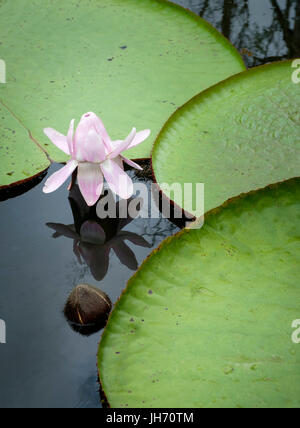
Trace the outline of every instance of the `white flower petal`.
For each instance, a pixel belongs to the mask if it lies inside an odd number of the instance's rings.
[[[92,206],[95,205],[101,195],[103,187],[103,175],[101,171],[100,166],[96,164],[86,163],[80,163],[78,169],[78,182],[80,190],[88,206]]]
[[[64,167],[55,173],[46,181],[43,191],[45,193],[51,193],[55,191],[70,177],[77,167],[79,162],[72,160]]]
[[[132,196],[133,192],[133,184],[131,179],[126,173],[118,164],[118,163],[112,160],[107,160],[101,164],[101,168],[105,178],[113,192],[120,196],[120,197],[124,199],[128,199]]]
[[[67,154],[70,155],[70,152],[67,140],[67,137],[62,134],[54,129],[50,128],[45,128],[44,131],[45,135],[49,138],[54,145]]]

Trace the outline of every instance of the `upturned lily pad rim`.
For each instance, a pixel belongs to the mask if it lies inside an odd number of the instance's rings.
[[[0,202],[2,202],[19,197],[27,193],[32,190],[40,184],[46,176],[50,166],[45,169],[45,170],[40,172],[33,176],[28,178],[8,185],[0,186]]]
[[[99,345],[98,356],[97,361],[99,380],[101,393],[108,408],[111,407],[104,388],[101,369],[100,365],[102,361],[102,343],[109,331],[110,324],[113,320],[114,316],[117,312],[123,296],[125,296],[130,290],[134,283],[136,278],[147,264],[155,256],[172,242],[180,238],[184,234],[194,232],[190,229],[184,228],[184,229],[167,238],[146,258],[138,269],[128,281],[120,296],[115,304],[113,309],[110,314]],[[287,184],[296,180],[300,180],[300,176],[275,183],[273,183],[265,187],[251,191],[247,193],[243,193],[235,197],[229,199],[220,206],[209,211],[205,215],[206,220],[219,214],[235,203],[263,191],[272,190],[277,188],[286,182]]]
[[[23,180],[20,180],[16,182],[6,185],[4,185],[0,186],[0,192],[4,191],[17,190],[14,188],[16,188],[23,185],[30,185],[31,183],[32,182],[40,177],[41,177],[49,170],[50,166],[50,163],[49,166],[36,174]]]
[[[181,114],[184,110],[190,107],[199,100],[208,96],[210,92],[225,85],[230,84],[231,81],[241,79],[255,73],[263,71],[265,68],[269,68],[271,66],[281,65],[290,63],[291,65],[295,59],[287,59],[289,60],[277,61],[248,69],[240,73],[233,75],[226,79],[210,87],[199,93],[192,98],[176,110],[165,123],[155,141],[152,148],[151,155],[151,169],[154,182],[162,196],[164,198],[173,206],[177,209],[181,210],[187,214],[188,216],[193,217],[189,212],[185,210],[167,196],[160,187],[156,176],[154,167],[153,160],[154,153],[164,132],[172,122],[176,120],[177,116]],[[263,190],[264,188],[256,189],[248,193],[244,193],[241,195],[246,195],[250,193],[255,192],[259,190]],[[218,208],[216,207],[215,209],[208,211],[205,215],[209,214]],[[239,196],[238,195],[226,201],[229,202]],[[277,183],[269,183],[272,184],[279,184]],[[223,204],[220,206],[223,207]],[[293,179],[297,177],[291,178]],[[265,187],[268,188],[269,186]]]

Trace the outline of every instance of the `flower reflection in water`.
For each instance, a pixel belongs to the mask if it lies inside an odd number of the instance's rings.
[[[121,207],[119,202],[116,203],[116,218],[99,219],[96,213],[96,207],[89,207],[82,196],[78,186],[76,184],[70,192],[69,200],[72,210],[75,224],[67,225],[56,223],[47,223],[48,227],[55,231],[53,237],[58,238],[63,236],[74,240],[73,251],[81,265],[84,261],[89,266],[92,276],[98,281],[102,281],[108,272],[110,252],[113,250],[122,264],[133,270],[138,270],[138,263],[135,254],[126,243],[126,240],[138,246],[151,248],[151,245],[143,237],[131,232],[122,230],[135,218],[128,216],[125,218],[120,218]],[[124,208],[124,202],[128,205],[132,202],[132,198],[127,201],[122,200],[122,213]],[[142,206],[142,198],[138,203],[137,215]]]

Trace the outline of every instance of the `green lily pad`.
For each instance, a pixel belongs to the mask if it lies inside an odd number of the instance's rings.
[[[220,33],[203,20],[179,6],[158,0],[60,0],[0,1],[0,24],[1,58],[7,62],[7,85],[0,85],[0,101],[4,102],[25,127],[30,130],[35,139],[45,148],[53,160],[61,163],[67,159],[65,155],[52,145],[43,133],[43,128],[52,127],[66,134],[71,118],[79,119],[86,111],[93,111],[101,116],[112,138],[116,139],[125,138],[134,125],[139,130],[151,127],[152,135],[144,144],[129,152],[130,158],[148,158],[154,141],[164,123],[177,108],[201,90],[245,69],[239,53]]]
[[[153,152],[153,169],[158,183],[205,183],[205,207],[207,211],[219,206],[228,199],[253,190],[265,187],[271,183],[276,183],[299,175],[300,167],[300,86],[292,83],[292,62],[286,61],[253,69],[235,76],[198,95],[175,113],[166,124],[156,141]],[[174,199],[181,208],[186,208],[180,199]]]
[[[300,317],[300,275],[299,271],[300,247],[300,179],[294,179],[237,198],[208,214],[203,229],[184,231],[163,243],[159,250],[154,252],[132,279],[112,314],[100,345],[99,358],[100,378],[111,407],[187,407],[191,408],[214,407],[300,407],[300,346],[292,342],[292,322]]]
[[[25,182],[40,174],[48,168],[50,163],[46,156],[30,137],[28,132],[5,107],[0,105],[0,155],[1,159],[0,166],[0,189],[5,188],[13,184],[20,184]]]

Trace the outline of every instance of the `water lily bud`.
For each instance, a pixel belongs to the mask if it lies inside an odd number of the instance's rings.
[[[95,287],[89,285],[83,284],[77,286],[71,293],[65,306],[64,313],[72,328],[76,331],[85,334],[83,327],[88,327],[86,334],[90,334],[99,330],[105,326],[110,312],[112,308],[112,304],[109,297],[101,290]]]

